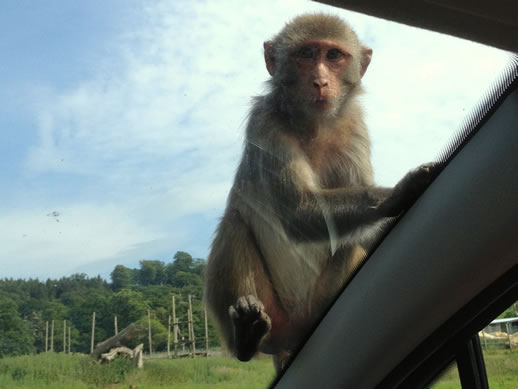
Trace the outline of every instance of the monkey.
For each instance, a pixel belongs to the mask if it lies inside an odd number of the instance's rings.
[[[362,44],[350,26],[337,16],[317,13],[298,16],[286,24],[280,32],[263,45],[266,68],[270,76],[267,93],[254,98],[247,124],[243,152],[222,218],[217,228],[208,259],[205,275],[204,300],[227,348],[241,361],[248,361],[258,352],[271,354],[278,373],[284,367],[291,354],[299,346],[365,257],[367,249],[379,230],[392,218],[398,216],[408,208],[437,175],[436,164],[425,164],[409,172],[392,188],[376,186],[373,177],[369,134],[358,97],[363,93],[361,81],[372,58],[372,49]]]

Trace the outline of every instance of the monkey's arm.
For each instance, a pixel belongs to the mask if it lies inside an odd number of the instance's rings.
[[[327,189],[315,191],[297,189],[296,185],[279,184],[277,194],[281,196],[283,206],[279,209],[282,222],[287,233],[296,240],[321,240],[329,238],[329,229],[331,224],[338,235],[342,236],[352,232],[356,229],[376,223],[384,218],[397,216],[409,208],[436,176],[439,166],[430,164],[421,166],[407,173],[394,188],[390,188],[370,186],[354,188],[347,188]]]
[[[306,241],[323,240],[329,238],[329,231],[332,227],[339,236],[343,236],[354,231],[355,229],[372,224],[383,218],[380,214],[379,207],[390,195],[394,191],[390,188],[372,187],[366,187],[353,190],[343,189],[322,190],[317,192],[307,191],[290,197],[279,210],[279,216],[288,235],[295,240]]]

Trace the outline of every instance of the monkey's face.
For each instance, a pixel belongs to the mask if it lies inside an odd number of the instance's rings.
[[[352,81],[359,81],[359,74],[351,80],[351,63],[355,60],[346,48],[335,41],[320,39],[304,42],[291,53],[290,59],[297,81],[293,86],[298,102],[303,105],[305,109],[317,114],[327,115],[333,114],[341,107],[342,103],[347,95]]]

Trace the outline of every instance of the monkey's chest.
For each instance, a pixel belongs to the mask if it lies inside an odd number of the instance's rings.
[[[348,165],[343,146],[335,143],[327,139],[316,139],[309,142],[305,142],[300,145],[299,154],[304,160],[311,171],[314,179],[320,188],[333,188],[342,187],[348,183]]]

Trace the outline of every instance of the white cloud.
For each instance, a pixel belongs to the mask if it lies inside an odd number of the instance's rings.
[[[184,228],[182,220],[197,215],[217,215],[222,209],[241,150],[243,126],[251,95],[260,93],[267,76],[263,62],[262,43],[278,31],[291,17],[308,10],[329,9],[346,17],[365,41],[374,48],[373,62],[365,77],[367,114],[374,142],[374,160],[379,183],[391,184],[408,169],[435,156],[504,62],[504,55],[499,51],[430,33],[394,24],[312,3],[292,0],[283,2],[267,1],[256,3],[237,1],[216,2],[150,1],[135,13],[135,22],[116,41],[107,43],[111,52],[109,57],[91,60],[94,76],[70,89],[42,93],[37,103],[38,141],[27,153],[25,177],[54,182],[72,176],[76,186],[68,197],[48,189],[46,202],[63,211],[63,222],[58,223],[41,214],[39,202],[25,204],[30,209],[9,213],[0,223],[0,230],[13,240],[2,251],[0,259],[7,270],[15,268],[12,261],[27,261],[32,267],[22,274],[37,275],[49,263],[64,272],[100,259],[128,258],[154,242],[163,249],[169,238],[171,250],[188,250],[189,233],[195,233],[195,227]],[[208,247],[210,235],[199,236],[199,243]],[[213,217],[210,231],[217,221]]]
[[[2,249],[1,274],[15,277],[28,275],[41,276],[69,274],[77,265],[83,265],[93,260],[105,258],[109,252],[114,255],[134,246],[136,242],[144,242],[162,237],[162,234],[139,225],[119,207],[111,205],[74,205],[73,207],[56,208],[51,212],[41,209],[24,210],[3,214],[0,224],[0,233],[3,238]]]
[[[463,120],[497,78],[509,59],[509,54],[503,51],[444,35],[392,23],[377,23],[367,26],[368,36],[373,37],[374,54],[372,64],[365,77],[366,94],[365,104],[374,145],[374,163],[378,182],[385,185],[393,185],[404,173],[413,167],[436,158],[458,129]]]

